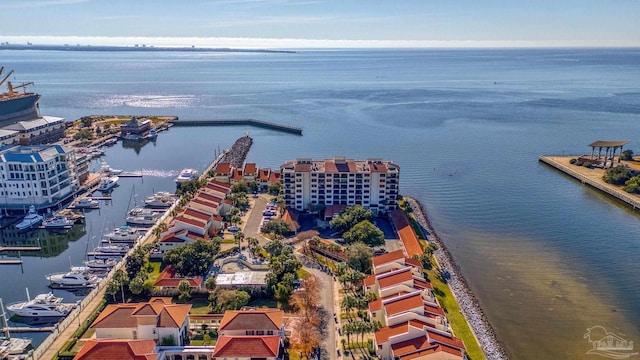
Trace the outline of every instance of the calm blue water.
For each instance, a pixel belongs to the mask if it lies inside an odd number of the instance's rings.
[[[322,158],[343,155],[352,158],[383,157],[401,165],[401,192],[418,198],[424,203],[436,230],[448,245],[511,356],[516,359],[583,359],[591,346],[582,336],[588,327],[599,325],[639,344],[640,337],[640,220],[634,212],[536,162],[539,154],[588,154],[588,144],[596,140],[630,140],[628,147],[640,152],[638,137],[640,133],[640,50],[466,50],[304,51],[294,54],[68,53],[64,52],[1,51],[0,63],[16,71],[17,80],[36,82],[42,113],[72,119],[91,114],[176,115],[182,118],[253,118],[296,125],[305,129],[302,138],[254,128],[174,128],[138,151],[116,147],[107,151],[109,165],[129,170],[147,169],[149,177],[123,180],[112,206],[89,218],[92,230],[57,257],[26,261],[24,274],[12,267],[2,271],[11,280],[0,296],[12,300],[21,299],[25,284],[47,284],[39,278],[42,272],[61,271],[69,261],[80,262],[88,239],[100,229],[120,223],[130,199],[171,188],[173,173],[184,167],[205,167],[218,147],[227,148],[247,130],[255,140],[248,161],[276,168],[283,162],[298,157]]]

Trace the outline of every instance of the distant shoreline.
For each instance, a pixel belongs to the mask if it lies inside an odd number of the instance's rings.
[[[105,46],[83,45],[40,45],[0,44],[0,50],[23,50],[56,51],[90,51],[97,52],[101,51],[110,52],[210,52],[233,53],[287,53],[292,54],[297,51],[285,50],[253,49],[220,48],[198,47],[194,46],[188,47],[161,47],[141,45],[131,46]]]

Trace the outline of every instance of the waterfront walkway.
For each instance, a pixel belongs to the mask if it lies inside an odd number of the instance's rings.
[[[588,185],[621,201],[632,207],[635,210],[640,208],[640,196],[629,194],[621,188],[615,185],[606,183],[602,179],[605,173],[605,169],[595,168],[587,168],[570,164],[570,160],[576,157],[566,156],[540,156],[539,161],[548,165],[580,181],[584,184]],[[639,169],[638,164],[628,164],[623,162],[638,172]]]

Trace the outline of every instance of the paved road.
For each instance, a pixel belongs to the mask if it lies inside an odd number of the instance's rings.
[[[320,270],[312,268],[304,268],[308,271],[320,281],[321,297],[321,304],[325,309],[327,313],[328,319],[326,319],[328,325],[327,328],[327,336],[324,342],[324,347],[327,351],[328,359],[333,360],[337,360],[338,358],[336,351],[337,348],[336,339],[337,332],[336,327],[336,323],[333,318],[333,314],[335,313],[335,303],[337,298],[337,294],[334,294],[334,282],[332,276],[325,273]]]

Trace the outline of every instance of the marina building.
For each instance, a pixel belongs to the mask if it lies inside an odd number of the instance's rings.
[[[122,135],[131,134],[142,135],[149,131],[151,128],[152,123],[151,120],[144,118],[138,118],[134,116],[127,122],[126,122],[120,126],[120,130]]]
[[[15,123],[4,127],[3,130],[16,131],[16,140],[21,145],[32,145],[52,143],[57,141],[65,136],[66,124],[64,118],[47,116],[44,116],[26,121],[19,121]]]
[[[22,209],[34,204],[37,208],[44,208],[53,206],[73,195],[78,189],[78,178],[75,167],[75,154],[73,150],[60,145],[37,145],[35,146],[17,146],[0,150],[0,203],[3,208]]]
[[[344,157],[334,157],[333,159],[317,160],[302,158],[284,163],[280,168],[280,179],[283,186],[284,198],[287,207],[302,211],[307,209],[311,206],[321,204],[326,206],[337,205],[344,205],[348,206],[359,205],[371,209],[374,215],[387,213],[397,208],[400,167],[392,162],[379,159],[369,159],[362,161],[349,160]]]

